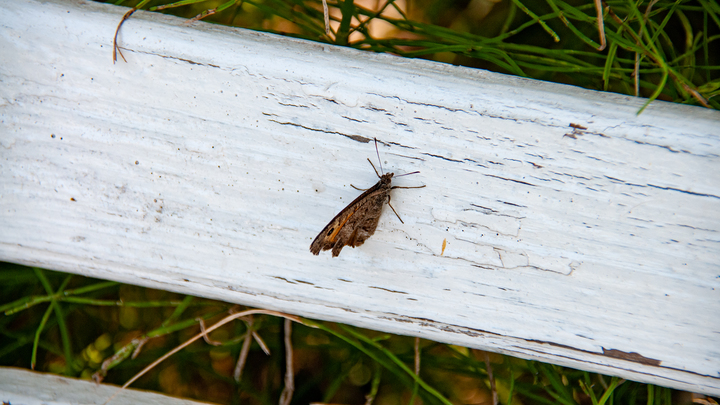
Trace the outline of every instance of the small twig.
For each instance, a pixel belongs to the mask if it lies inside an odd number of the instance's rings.
[[[640,59],[640,54],[636,52],[635,55],[635,62],[633,71],[632,75],[634,79],[634,84],[635,96],[639,98],[639,87],[640,89],[639,81],[640,83],[639,74],[639,70],[641,58]]]
[[[218,346],[222,345],[222,342],[214,340],[212,340],[209,336],[207,331],[206,330],[204,320],[201,318],[196,318],[196,321],[198,321],[200,326],[201,332],[206,343],[207,343],[214,346]]]
[[[117,53],[119,53],[123,60],[127,63],[127,61],[121,51],[117,44],[117,39],[120,29],[122,25],[138,8],[132,8],[123,16],[116,29],[113,41],[113,65],[117,60]]]
[[[603,0],[601,0],[602,3],[606,8],[608,14],[614,21],[620,25],[624,25],[624,20],[620,19],[614,12],[607,3]]]
[[[252,335],[266,355],[270,355],[271,354],[269,349],[265,343],[262,339],[257,333],[256,331],[252,331]]]
[[[139,355],[141,350],[145,344],[146,342],[150,340],[150,337],[144,337],[133,340],[133,344],[136,344],[136,347],[130,357],[131,359],[135,359]]]
[[[92,375],[92,379],[97,383],[101,383],[107,374],[108,370],[116,365],[128,357],[133,359],[138,356],[142,347],[150,338],[146,336],[133,339],[121,348],[114,354],[103,361],[100,369]],[[128,354],[131,349],[132,353]]]
[[[289,405],[294,391],[293,355],[293,351],[291,337],[291,323],[289,319],[285,319],[284,326],[284,340],[286,352],[286,364],[285,383],[285,387],[282,393],[279,401],[279,405]]]
[[[485,362],[489,380],[492,392],[492,396],[493,400],[492,405],[498,405],[498,395],[493,374],[489,356],[488,352],[484,352]]]
[[[186,25],[190,25],[207,17],[213,15],[217,12],[217,8],[213,8],[205,11],[199,14],[185,22]]]
[[[594,0],[595,7],[596,9],[599,38],[601,43],[597,50],[600,51],[604,50],[606,46],[606,38],[604,28],[604,20],[603,13],[602,0]]]
[[[639,97],[640,80],[640,76],[639,71],[641,59],[640,54],[636,52],[635,57],[635,64],[633,73],[635,90],[635,96]],[[636,40],[636,44],[640,47],[640,40],[642,36],[643,32],[644,25],[647,23],[652,6],[659,0],[652,0],[648,5],[645,12],[644,17],[645,22],[640,27]]]
[[[330,32],[329,10],[328,8],[327,1],[327,0],[322,0],[324,18],[325,30],[326,36],[327,34],[329,38]]]
[[[203,337],[204,334],[209,333],[218,328],[232,321],[249,315],[258,314],[264,314],[282,317],[289,321],[289,319],[298,323],[303,323],[299,317],[271,310],[255,309],[232,314],[224,318],[213,325],[206,330],[205,333],[200,333],[194,336],[150,364],[133,377],[127,382],[112,396],[102,405],[107,404],[119,394],[122,390],[126,388],[157,365],[169,357]]]
[[[416,336],[414,344],[414,355],[415,365],[414,370],[416,375],[419,375],[420,369],[420,348],[419,343],[420,345],[420,338]]]
[[[420,348],[419,344],[421,339],[417,336],[414,341],[414,372],[417,378],[419,377],[420,367]],[[410,405],[414,405],[418,399],[417,395],[418,391],[418,385],[417,381],[413,384],[413,388],[411,398],[409,402]]]
[[[256,341],[266,355],[270,355],[271,353],[269,349],[265,343],[255,330],[251,330],[252,334],[252,336]],[[236,313],[240,306],[235,306],[229,310],[229,313],[232,314]],[[250,325],[252,325],[252,317],[248,317],[250,320]]]
[[[242,373],[249,351],[252,340],[253,331],[252,328],[254,320],[251,316],[246,320],[247,330],[238,360],[233,374],[235,381],[239,383],[241,379]]]
[[[692,88],[688,85],[686,83],[682,83],[683,88],[687,91],[706,108],[710,108],[710,106],[706,99],[696,90]]]

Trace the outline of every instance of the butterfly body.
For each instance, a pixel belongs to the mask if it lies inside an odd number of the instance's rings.
[[[337,215],[327,225],[317,236],[310,246],[310,251],[317,256],[321,250],[332,250],[332,257],[337,257],[344,246],[356,247],[362,245],[376,230],[384,204],[389,201],[393,173],[387,173],[382,175],[377,183],[359,196]]]

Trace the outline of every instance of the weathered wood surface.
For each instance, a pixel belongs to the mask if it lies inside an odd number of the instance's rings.
[[[13,405],[101,405],[118,392],[121,388],[105,384],[97,384],[91,381],[82,380],[15,368],[0,367],[0,400]],[[116,404],[159,405],[200,405],[209,403],[181,399],[155,393],[130,388],[122,391],[109,403]]]
[[[125,23],[119,39],[129,63],[111,64],[111,36],[125,8],[80,1],[0,1],[0,114],[0,213],[0,259],[224,300],[494,351],[699,392],[720,394],[720,115],[716,111],[658,102],[636,117],[643,100],[416,60],[410,60],[201,23],[192,26],[163,15],[139,12]],[[402,225],[387,207],[375,235],[357,249],[345,248],[339,258],[311,255],[308,249],[317,232],[359,192],[349,186],[369,187],[378,180],[365,158],[376,159],[372,138],[378,136],[384,169],[398,173],[420,170],[422,174],[395,179],[394,185],[428,185],[422,190],[394,190],[392,203],[406,223]]]

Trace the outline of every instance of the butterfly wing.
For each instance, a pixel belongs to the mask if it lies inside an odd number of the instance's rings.
[[[347,245],[352,247],[359,246],[374,233],[378,223],[383,204],[386,200],[391,189],[390,183],[392,174],[382,176],[381,180],[353,201],[334,218],[317,236],[310,246],[310,250],[314,255],[318,255],[320,251],[332,249],[333,258],[338,256],[343,247]]]
[[[362,245],[369,237],[373,235],[377,227],[384,203],[387,199],[387,193],[379,190],[374,193],[366,197],[364,203],[356,211],[353,215],[355,221],[348,221],[339,232],[335,242],[332,246],[332,256],[337,257],[344,246],[356,247]]]

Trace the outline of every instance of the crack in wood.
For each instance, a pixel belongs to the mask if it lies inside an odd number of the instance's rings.
[[[452,162],[463,163],[464,163],[463,161],[449,158],[439,155],[432,154],[428,153],[423,153],[423,155],[425,155],[441,159]]]
[[[408,293],[406,292],[398,291],[384,288],[380,287],[373,286],[369,286],[369,288],[378,289],[378,290],[382,290],[393,293],[403,294],[407,295]]]
[[[603,355],[610,357],[634,362],[647,365],[656,366],[660,366],[662,362],[659,360],[650,358],[643,356],[636,352],[626,352],[615,349],[606,349],[602,346]]]
[[[281,125],[289,125],[316,132],[320,132],[330,134],[335,134],[343,136],[361,143],[370,143],[373,139],[365,137],[358,135],[351,135],[343,133],[336,131],[332,131],[324,130],[316,128],[308,127],[303,125],[290,122],[283,122],[272,119],[269,119],[269,121],[274,122]],[[268,114],[262,113],[268,115]]]
[[[503,180],[513,182],[530,186],[535,187],[537,187],[537,185],[519,180],[507,178],[495,175],[489,174],[483,174],[488,177],[492,177]]]

